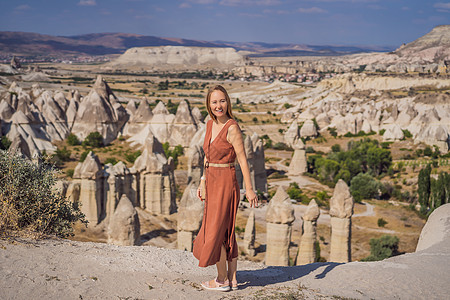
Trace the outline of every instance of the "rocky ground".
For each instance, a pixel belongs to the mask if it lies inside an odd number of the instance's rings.
[[[215,276],[215,267],[198,268],[196,259],[189,252],[146,246],[117,246],[105,244],[52,239],[39,241],[20,239],[1,240],[0,253],[0,299],[7,299],[176,299],[344,299],[348,298],[365,299],[446,299],[450,292],[447,275],[450,265],[450,237],[449,216],[450,205],[445,205],[434,212],[422,234],[418,252],[397,256],[378,262],[354,262],[345,264],[333,263],[316,263],[303,266],[287,267],[268,267],[264,265],[247,261],[239,261],[238,268],[239,290],[226,293],[205,291],[200,287],[200,283]]]

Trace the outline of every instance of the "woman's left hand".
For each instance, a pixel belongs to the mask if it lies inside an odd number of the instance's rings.
[[[253,189],[249,189],[251,190],[246,191],[246,197],[250,204],[250,207],[258,207],[258,198]]]

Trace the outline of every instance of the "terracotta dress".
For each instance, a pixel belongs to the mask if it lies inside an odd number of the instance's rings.
[[[233,163],[232,167],[206,167],[204,173],[206,177],[206,196],[203,220],[202,225],[194,242],[193,249],[193,254],[199,261],[199,267],[205,267],[216,264],[220,258],[221,245],[224,244],[227,254],[227,260],[229,261],[238,256],[238,248],[235,236],[235,222],[240,196],[239,186],[236,179],[236,174],[234,164],[236,158],[236,154],[233,147],[226,139],[228,128],[233,124],[237,124],[236,120],[230,119],[221,130],[215,139],[211,143],[212,127],[212,120],[208,121],[203,148],[206,156],[207,162],[224,164],[227,163]]]

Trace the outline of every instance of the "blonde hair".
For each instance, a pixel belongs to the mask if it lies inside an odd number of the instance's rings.
[[[223,86],[219,85],[217,85],[210,88],[206,97],[206,104],[207,110],[210,116],[213,121],[217,122],[217,118],[213,113],[210,106],[210,102],[211,94],[215,91],[221,91],[225,96],[225,98],[227,102],[227,116],[231,118],[231,119],[235,119],[232,113],[232,107],[230,98],[226,90]]]

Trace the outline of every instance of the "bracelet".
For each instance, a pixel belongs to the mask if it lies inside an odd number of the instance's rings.
[[[201,180],[205,180],[206,178],[207,177],[203,176],[202,175]]]

